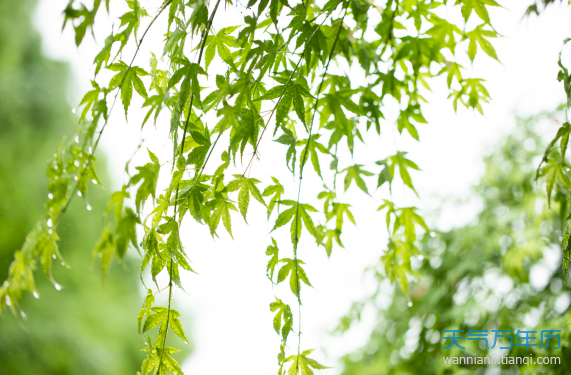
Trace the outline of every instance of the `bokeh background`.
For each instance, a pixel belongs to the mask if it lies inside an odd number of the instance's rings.
[[[424,172],[414,176],[422,201],[416,202],[430,218],[429,225],[437,229],[437,237],[425,237],[421,246],[433,256],[415,264],[427,277],[416,282],[411,292],[412,307],[401,293],[373,272],[386,242],[383,220],[370,203],[353,196],[358,226],[344,233],[345,249],[338,250],[328,261],[323,253],[311,252],[305,258],[315,289],[308,291],[303,314],[304,342],[317,348],[316,359],[334,368],[320,371],[324,375],[520,373],[529,370],[560,374],[571,373],[569,347],[551,353],[536,351],[534,355],[554,355],[563,357],[563,365],[535,369],[443,366],[441,331],[461,326],[467,329],[564,329],[564,343],[569,343],[569,288],[561,277],[560,226],[557,203],[549,210],[541,186],[532,179],[545,145],[565,116],[555,110],[566,96],[557,80],[557,57],[564,38],[571,35],[570,9],[557,3],[539,17],[522,18],[529,1],[510,0],[491,14],[493,23],[504,36],[495,43],[502,64],[478,56],[470,72],[486,79],[493,102],[485,107],[485,117],[463,109],[454,112],[443,88],[436,88],[424,113],[430,124],[420,130],[422,143],[414,144],[395,138],[390,129],[384,133],[385,143],[371,144],[362,158],[376,161],[392,148],[406,147]],[[136,314],[142,301],[137,252],[132,252],[125,270],[114,263],[104,287],[96,267],[91,265],[91,251],[102,227],[100,218],[108,194],[124,180],[124,165],[143,138],[154,152],[168,154],[170,145],[160,125],[140,136],[137,115],[127,123],[119,111],[102,140],[98,171],[106,190],[91,189],[89,198],[93,211],[86,212],[84,203],[77,199],[61,227],[61,252],[71,268],[55,267],[55,278],[63,288],[57,292],[43,275],[38,274],[39,300],[27,295],[22,305],[27,317],[15,319],[6,312],[0,318],[0,374],[134,374],[141,363],[144,338],[136,333]],[[0,279],[4,279],[13,254],[35,222],[47,197],[45,165],[64,135],[72,136],[77,120],[74,111],[93,74],[91,63],[113,19],[97,19],[100,29],[78,49],[69,30],[61,31],[65,0],[0,0]],[[262,207],[253,208],[250,225],[235,224],[235,242],[225,237],[213,241],[206,231],[184,231],[183,242],[191,238],[199,244],[189,253],[200,276],[184,276],[187,293],[178,291],[174,297],[192,346],[178,356],[187,374],[273,374],[279,342],[272,329],[269,306],[274,294],[265,277],[265,248],[270,241]],[[485,356],[488,351],[473,344],[467,350]],[[271,170],[272,159],[256,167],[259,172]],[[141,1],[152,10],[157,1]],[[230,14],[219,23],[233,23]]]

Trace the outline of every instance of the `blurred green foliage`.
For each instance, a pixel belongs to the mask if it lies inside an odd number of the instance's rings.
[[[483,206],[476,223],[446,232],[436,233],[434,238],[427,234],[421,242],[420,250],[432,257],[417,260],[416,267],[422,276],[410,286],[410,302],[399,289],[381,282],[377,291],[370,299],[355,304],[350,314],[343,319],[339,330],[344,331],[359,317],[368,304],[376,313],[376,325],[366,346],[343,359],[344,375],[421,374],[532,374],[570,374],[571,367],[569,291],[561,270],[561,258],[562,214],[568,211],[566,196],[556,194],[550,209],[542,186],[534,181],[534,168],[539,163],[545,144],[539,134],[538,126],[552,120],[552,114],[543,114],[524,120],[519,118],[517,130],[505,140],[495,153],[485,159],[486,173],[473,193],[480,198]],[[544,349],[515,347],[511,350],[497,350],[507,342],[487,351],[483,342],[463,340],[458,342],[467,349],[462,350],[454,346],[444,350],[451,340],[443,340],[443,330],[466,330],[458,336],[466,337],[468,330],[536,330],[538,339],[530,342],[539,344],[540,330],[561,330],[561,349]],[[561,356],[561,365],[513,365],[493,366],[444,364],[443,357],[464,356],[531,356]],[[381,270],[376,275],[382,280]],[[489,345],[493,346],[493,333]]]
[[[44,275],[37,277],[39,300],[27,294],[21,304],[26,316],[15,319],[8,310],[0,318],[0,374],[120,374],[135,373],[143,356],[140,350],[143,339],[135,334],[137,327],[132,318],[138,311],[142,301],[135,292],[138,288],[137,270],[122,271],[117,265],[115,272],[111,272],[104,288],[98,271],[91,271],[91,251],[102,228],[102,209],[105,205],[107,193],[101,189],[93,188],[89,198],[94,211],[86,211],[84,201],[75,200],[59,228],[61,253],[72,269],[66,269],[58,264],[54,268],[54,278],[63,288],[58,292]],[[48,160],[60,141],[62,134],[72,135],[77,121],[66,101],[69,88],[69,69],[65,64],[48,59],[42,55],[40,38],[29,21],[36,1],[28,0],[0,0],[0,279],[6,279],[10,262],[40,215],[47,198],[45,169]],[[101,176],[103,184],[107,182],[105,176]]]

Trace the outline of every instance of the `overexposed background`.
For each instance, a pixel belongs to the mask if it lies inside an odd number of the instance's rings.
[[[401,204],[417,204],[429,218],[428,225],[444,230],[469,223],[479,211],[479,202],[471,199],[470,186],[478,182],[483,172],[483,155],[495,148],[499,139],[515,127],[514,115],[529,115],[544,110],[551,110],[564,101],[562,85],[556,80],[558,70],[557,59],[564,38],[571,35],[570,12],[567,7],[554,5],[539,17],[522,18],[529,1],[501,1],[506,8],[491,11],[492,23],[503,37],[494,42],[501,64],[479,52],[473,67],[467,60],[461,63],[469,69],[468,76],[484,78],[493,101],[484,107],[485,117],[460,107],[456,114],[447,95],[444,79],[435,81],[434,92],[427,96],[430,104],[423,108],[429,124],[418,126],[421,143],[397,135],[393,126],[386,123],[380,140],[367,141],[366,147],[354,159],[368,166],[398,150],[407,150],[423,171],[412,176],[422,201],[399,188],[395,195]],[[212,239],[207,228],[188,220],[183,225],[182,238],[194,268],[200,275],[182,275],[186,293],[176,290],[175,303],[183,316],[183,324],[195,351],[182,366],[186,373],[203,375],[229,373],[267,374],[276,371],[276,356],[279,349],[279,339],[273,330],[269,303],[288,294],[280,287],[273,290],[265,275],[267,259],[264,253],[270,239],[271,225],[265,219],[265,210],[257,201],[251,201],[248,226],[237,214],[233,218],[234,241],[221,229],[219,239]],[[331,259],[309,242],[302,242],[300,256],[307,264],[306,270],[315,289],[302,288],[304,305],[302,311],[303,331],[302,348],[317,348],[315,356],[321,363],[336,367],[319,372],[324,375],[338,374],[341,369],[336,362],[339,357],[366,343],[371,327],[371,313],[365,312],[363,322],[342,337],[330,336],[339,318],[348,311],[350,304],[371,289],[371,282],[363,279],[364,268],[375,263],[381,255],[387,239],[383,215],[375,211],[388,192],[382,188],[369,199],[352,187],[347,193],[351,198],[358,228],[346,223],[343,236],[345,249],[335,249]],[[116,18],[98,17],[94,40],[88,33],[81,47],[75,48],[71,27],[61,31],[66,0],[41,0],[34,15],[36,27],[42,33],[44,52],[51,57],[70,62],[74,75],[69,100],[75,107],[90,87],[89,78],[93,76],[92,62]],[[168,118],[161,115],[155,128],[150,122],[140,134],[140,125],[146,112],[135,110],[143,101],[135,99],[126,123],[121,103],[117,103],[110,124],[102,139],[101,148],[106,155],[115,184],[109,188],[118,188],[125,179],[124,165],[144,138],[143,146],[134,159],[134,164],[147,162],[146,147],[156,153],[162,162],[172,158]],[[285,149],[268,138],[261,143],[262,160],[255,162],[251,177],[277,175],[291,198],[296,183],[291,176],[274,166],[283,164]],[[146,41],[135,64],[148,69],[148,51],[159,51],[166,18],[162,17],[154,28],[155,33]],[[234,25],[238,14],[230,8],[216,17],[214,28]],[[309,201],[321,183],[312,175],[306,183],[302,201]],[[157,1],[141,1],[151,14],[155,14]],[[124,60],[130,61],[133,51],[125,49]],[[281,244],[288,244],[287,238],[277,234]],[[115,5],[112,16],[119,14],[119,5]],[[390,294],[391,287],[387,284],[384,289]],[[220,162],[214,159],[212,164],[215,168]],[[385,110],[391,114],[390,103]],[[133,318],[133,332],[135,328],[135,312]]]

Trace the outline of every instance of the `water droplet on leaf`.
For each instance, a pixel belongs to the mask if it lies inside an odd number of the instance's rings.
[[[56,290],[60,291],[61,290],[61,286],[59,284],[55,283],[54,286]]]
[[[34,298],[38,299],[39,298],[39,294],[35,291],[33,293]]]
[[[410,301],[408,304],[409,307],[412,307],[413,305],[412,301],[411,303]]]

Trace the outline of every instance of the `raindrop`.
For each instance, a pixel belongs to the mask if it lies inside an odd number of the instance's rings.
[[[78,160],[75,160],[74,163],[75,166],[78,167],[80,166],[78,165],[80,165]]]
[[[53,194],[49,193],[48,196],[48,197],[50,200],[53,199]]]
[[[65,263],[63,262],[60,263],[62,264],[60,265],[65,266]]]
[[[52,226],[52,221],[50,217],[47,221],[47,226],[51,228]]]
[[[91,211],[92,207],[88,204],[86,208],[87,208],[88,211]]]
[[[78,196],[81,197],[82,195],[82,193],[78,191]],[[77,176],[76,175],[76,177],[77,177]]]
[[[71,111],[73,111],[71,112],[75,114],[76,113],[76,109],[74,108],[73,107]]]
[[[413,303],[412,302],[408,302],[408,306],[411,307],[413,306]]]
[[[93,184],[97,184],[97,181],[94,179],[92,179],[92,182]]]
[[[56,290],[60,291],[61,290],[61,286],[59,284],[55,283],[54,286]]]
[[[20,313],[23,319],[25,320],[27,317],[25,313],[26,312],[21,311]]]
[[[92,148],[93,147],[89,146],[88,151],[89,154],[92,154]]]
[[[79,138],[76,134],[75,138],[75,142],[78,143],[79,143]]]
[[[33,293],[34,298],[39,299],[39,295],[35,290]]]
[[[6,297],[6,305],[10,307],[11,305],[11,303],[9,297]]]
[[[56,256],[54,255],[52,255],[52,259],[56,259]]]

